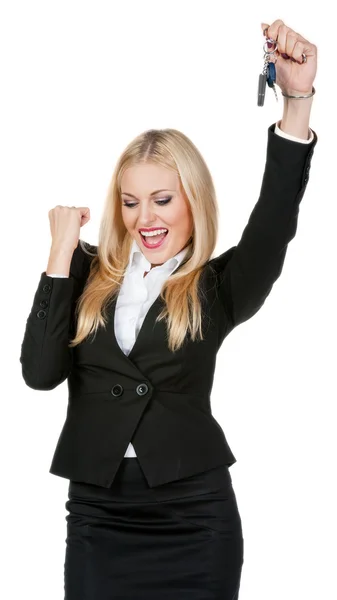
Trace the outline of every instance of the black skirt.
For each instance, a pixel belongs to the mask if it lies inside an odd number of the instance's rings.
[[[69,513],[66,517],[67,531],[64,571],[65,600],[196,600],[238,600],[243,557],[243,540],[241,520],[228,466],[223,466],[153,488],[149,487],[142,471],[138,458],[124,458],[111,487],[107,488],[70,480],[66,508]]]

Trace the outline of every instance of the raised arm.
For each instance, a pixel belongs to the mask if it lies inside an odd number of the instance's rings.
[[[317,69],[317,47],[285,24],[282,20],[278,19],[270,25],[261,22],[261,27],[274,56],[276,64],[276,84],[280,86],[284,98],[283,117],[279,125],[280,129],[275,132],[275,124],[269,127],[266,162],[260,195],[238,244],[210,262],[215,271],[217,292],[233,328],[253,316],[261,307],[281,273],[289,243],[296,233],[300,203],[303,197],[309,178],[309,172],[317,136],[309,127],[309,119],[315,90],[313,84]]]
[[[30,312],[27,321],[21,349],[20,361],[22,366],[22,376],[28,386],[37,390],[50,390],[55,388],[67,378],[71,369],[73,356],[72,349],[68,347],[69,340],[74,332],[71,328],[73,319],[76,301],[82,292],[90,267],[90,262],[80,245],[80,240],[77,247],[69,258],[69,276],[57,278],[47,274],[48,269],[41,274]],[[65,274],[67,258],[63,257],[63,265],[61,273]],[[57,263],[55,257],[47,264],[55,267]]]
[[[282,271],[288,244],[296,233],[300,203],[303,197],[309,178],[310,165],[317,139],[315,131],[313,141],[309,144],[291,141],[274,133],[275,123],[268,128],[267,156],[260,194],[238,244],[209,262],[215,271],[218,295],[231,322],[234,327],[250,318],[260,309]]]

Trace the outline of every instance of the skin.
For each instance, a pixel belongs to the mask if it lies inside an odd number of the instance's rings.
[[[149,164],[141,164],[129,168],[124,173],[121,182],[121,205],[122,216],[126,229],[136,241],[147,259],[151,262],[151,268],[161,265],[186,247],[193,232],[193,220],[191,211],[180,184],[179,178],[177,174],[159,165]],[[156,249],[149,249],[144,246],[139,229],[143,227],[148,228],[155,227],[168,229],[169,231],[162,246]],[[158,201],[167,199],[172,198],[167,204],[159,205]],[[151,193],[158,190],[165,190],[152,196]]]

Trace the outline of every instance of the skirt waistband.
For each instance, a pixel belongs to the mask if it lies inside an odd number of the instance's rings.
[[[110,488],[106,488],[92,484],[70,480],[68,492],[69,499],[82,497],[123,502],[147,502],[153,500],[154,502],[199,495],[222,489],[226,491],[232,490],[232,480],[228,465],[222,465],[185,478],[163,484],[151,489],[148,484],[137,457],[129,457],[122,460],[113,482]]]

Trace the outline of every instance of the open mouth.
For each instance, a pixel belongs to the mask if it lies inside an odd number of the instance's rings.
[[[156,248],[162,244],[166,238],[168,231],[167,232],[152,236],[147,236],[143,235],[140,231],[140,234],[142,238],[143,244],[148,248]]]

